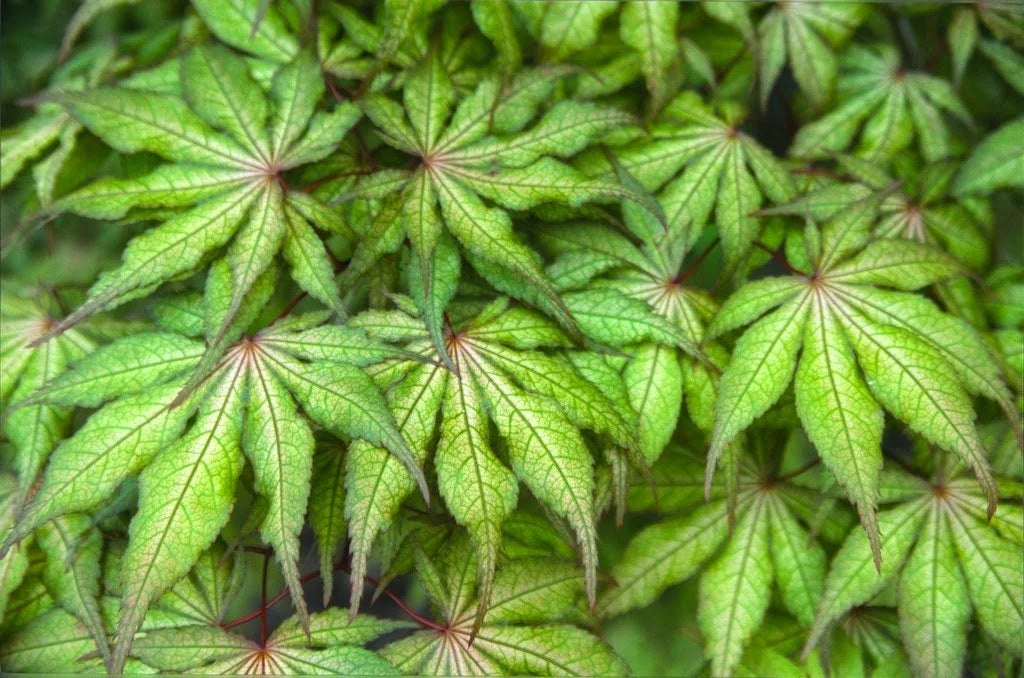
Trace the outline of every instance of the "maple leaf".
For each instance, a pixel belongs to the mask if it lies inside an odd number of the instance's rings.
[[[571,623],[574,619],[550,611],[572,609],[580,594],[579,573],[570,564],[550,559],[523,559],[509,562],[496,573],[483,627],[476,628],[474,621],[478,605],[474,598],[476,563],[464,545],[453,542],[441,550],[434,563],[423,554],[418,559],[418,571],[433,602],[441,613],[444,622],[383,647],[382,655],[403,672],[432,675],[476,675],[483,673],[586,675],[620,674],[624,668],[618,658],[599,639]]]
[[[575,322],[544,274],[537,255],[516,237],[508,210],[524,210],[544,203],[559,202],[578,205],[588,201],[615,202],[628,192],[616,183],[589,179],[552,156],[573,156],[604,131],[631,122],[631,117],[613,108],[570,101],[555,104],[530,130],[524,130],[565,69],[551,68],[523,73],[504,85],[499,77],[487,77],[453,109],[457,96],[443,62],[432,53],[409,76],[401,105],[382,94],[369,95],[361,104],[365,113],[377,125],[377,133],[385,143],[418,159],[419,165],[383,208],[388,217],[377,220],[366,240],[360,243],[346,272],[347,281],[366,272],[380,256],[399,245],[403,234],[409,239],[420,263],[424,295],[431,298],[437,245],[443,233],[450,233],[470,258],[493,263],[523,278],[538,294],[564,326],[575,332]],[[432,307],[425,314],[436,348],[441,349],[441,307]],[[494,202],[498,206],[489,208],[480,198]]]
[[[741,113],[736,107],[729,107],[720,119],[692,92],[684,92],[672,100],[663,110],[650,139],[615,149],[618,164],[645,189],[656,193],[666,219],[664,230],[675,234],[687,232],[681,243],[692,246],[713,213],[730,271],[742,264],[760,232],[761,224],[752,214],[761,206],[765,196],[777,203],[789,202],[794,196],[794,188],[787,172],[769,151],[739,128]],[[585,172],[591,175],[615,172],[605,157],[593,156],[580,160]]]
[[[1019,578],[1023,537],[1018,488],[1005,495],[1000,514],[989,520],[985,498],[971,479],[963,477],[961,464],[941,458],[931,479],[898,472],[887,472],[883,502],[892,505],[878,515],[883,535],[883,569],[878,574],[870,564],[872,557],[862,541],[850,536],[832,561],[805,651],[817,644],[827,626],[855,606],[867,603],[890,582],[895,582],[900,633],[913,669],[922,675],[938,675],[961,665],[965,654],[968,624],[973,614],[983,630],[1010,651],[1017,651],[1024,626],[1024,613],[1020,602],[1024,596]]]
[[[959,274],[959,264],[939,250],[908,240],[871,239],[871,227],[880,197],[867,197],[837,212],[821,229],[809,224],[804,240],[811,271],[785,277],[763,278],[745,286],[724,303],[709,331],[713,336],[759,319],[739,338],[720,382],[708,467],[710,473],[728,444],[782,396],[795,373],[796,406],[802,425],[825,463],[857,506],[877,563],[882,556],[875,514],[884,408],[929,441],[960,456],[977,475],[994,511],[997,495],[984,448],[974,425],[975,412],[967,391],[1002,397],[1006,392],[999,369],[975,331],[964,322],[940,312],[929,300],[906,292]]]
[[[822,117],[802,127],[797,134],[790,151],[795,157],[820,158],[829,152],[846,150],[859,137],[857,153],[869,159],[885,159],[906,148],[916,139],[919,150],[926,160],[934,161],[947,157],[951,152],[950,132],[942,114],[947,113],[969,128],[973,123],[970,115],[948,82],[926,73],[906,70],[902,67],[898,53],[890,45],[856,46],[848,47],[841,56],[837,88],[838,107]]]
[[[389,391],[389,400],[404,433],[423,463],[433,436],[436,412],[442,413],[434,461],[439,491],[455,520],[468,530],[477,553],[481,602],[477,624],[483,622],[500,548],[502,524],[516,506],[520,479],[552,512],[566,518],[572,526],[585,568],[588,596],[593,596],[597,559],[593,514],[593,460],[579,429],[588,429],[625,448],[636,447],[631,428],[619,409],[566,358],[537,349],[563,347],[569,342],[565,334],[543,316],[500,299],[472,316],[452,318],[443,337],[455,370],[438,365],[407,364],[397,376],[390,367],[379,376],[396,382]],[[373,540],[412,489],[405,479],[393,479],[396,470],[391,461],[368,445],[357,444],[349,451],[346,505],[353,557],[352,610],[357,607],[361,593],[360,581]],[[436,356],[422,321],[401,311],[368,311],[352,319],[352,326],[366,330],[370,336],[400,342],[407,351]],[[511,470],[496,458],[488,422],[492,420],[507,449]]]
[[[229,244],[224,258],[231,271],[233,293],[217,333],[224,334],[251,286],[281,249],[297,283],[311,295],[343,315],[328,253],[308,223],[328,228],[335,222],[318,218],[322,210],[312,198],[288,191],[283,172],[326,156],[361,115],[353,104],[341,104],[328,113],[315,110],[325,88],[317,64],[304,52],[276,71],[267,98],[242,59],[224,48],[212,46],[194,48],[180,60],[180,88],[173,94],[125,87],[91,90],[64,96],[61,101],[81,123],[115,149],[128,153],[147,150],[171,162],[139,177],[101,179],[59,200],[53,208],[101,219],[119,219],[140,210],[174,207],[180,210],[162,224],[132,240],[125,249],[121,267],[103,274],[90,290],[84,303],[49,332],[55,336],[96,311],[111,309],[179,275],[191,272],[210,252]]]
[[[152,601],[184,575],[228,520],[244,455],[252,466],[257,493],[269,503],[260,533],[273,547],[293,592],[300,620],[308,617],[298,581],[298,540],[309,495],[314,440],[309,424],[298,416],[297,401],[306,415],[335,434],[360,438],[382,446],[401,459],[424,493],[428,492],[423,475],[380,393],[357,366],[395,353],[386,346],[346,328],[334,326],[306,327],[296,322],[254,333],[228,349],[181,406],[174,406],[175,394],[181,391],[182,377],[205,356],[202,343],[180,335],[160,333],[132,335],[96,351],[63,376],[42,385],[36,397],[40,402],[95,406],[118,397],[100,409],[80,431],[58,447],[27,512],[6,540],[7,547],[47,520],[76,511],[93,509],[108,498],[126,477],[141,473],[139,510],[132,522],[123,568],[124,599],[111,670],[122,669],[132,639]],[[236,336],[252,323],[273,290],[273,275],[263,274],[235,320]],[[221,307],[227,302],[230,277],[225,264],[206,290],[221,289]],[[210,304],[209,315],[218,318],[217,304]],[[205,499],[201,489],[215,492]]]
[[[702,506],[701,485],[702,461],[684,450],[673,450],[656,463],[651,472],[662,510],[670,513],[668,518],[639,532],[628,545],[622,559],[612,568],[613,585],[601,594],[597,611],[603,616],[613,616],[650,603],[667,587],[692,577],[708,562],[713,563],[701,574],[698,617],[711,662],[711,673],[731,676],[750,638],[761,624],[772,595],[773,583],[778,589],[785,609],[808,625],[814,617],[826,570],[826,551],[809,533],[815,526],[816,501],[812,476],[805,478],[807,467],[783,474],[769,462],[742,458],[737,466],[735,525],[730,531],[728,502],[721,494]],[[845,534],[841,514],[826,518],[839,527],[838,535]],[[651,490],[643,483],[636,488],[640,498],[651,497]],[[663,498],[663,489],[672,492]]]
[[[558,255],[547,272],[586,333],[611,346],[630,348],[631,358],[622,370],[629,407],[637,413],[641,450],[647,463],[654,463],[676,428],[684,393],[691,399],[688,410],[697,425],[710,430],[711,422],[703,414],[714,401],[716,370],[714,359],[705,353],[716,354],[723,365],[726,354],[720,345],[704,346],[705,326],[715,312],[714,302],[698,290],[688,286],[688,279],[710,249],[688,262],[686,257],[697,235],[690,220],[672,218],[673,229],[666,233],[646,211],[628,206],[624,207],[624,222],[639,245],[615,229],[597,224],[558,223],[537,227],[538,239]],[[603,325],[590,328],[600,320]]]

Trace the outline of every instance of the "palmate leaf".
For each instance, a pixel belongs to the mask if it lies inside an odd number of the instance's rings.
[[[848,171],[855,183],[825,184],[789,204],[765,210],[766,214],[789,214],[820,219],[830,218],[850,201],[863,199],[877,192],[882,198],[873,232],[880,237],[894,238],[900,237],[930,244],[945,250],[969,267],[981,268],[989,258],[988,243],[984,235],[988,220],[976,211],[972,211],[970,203],[962,204],[950,200],[950,185],[955,167],[949,163],[938,163],[925,167],[910,181],[900,182],[873,164],[856,157],[838,156],[839,167]]]
[[[784,66],[788,62],[798,85],[814,106],[819,107],[831,96],[835,84],[838,68],[833,50],[847,41],[868,12],[865,5],[857,3],[830,3],[793,2],[777,6],[760,20],[758,31],[760,97],[764,106]]]
[[[678,238],[683,234],[683,253],[695,242],[713,212],[730,271],[742,264],[760,231],[760,223],[750,215],[759,208],[766,197],[774,202],[787,202],[793,197],[794,187],[788,174],[777,160],[759,143],[739,129],[739,121],[731,115],[719,119],[693,92],[684,92],[673,99],[663,110],[652,138],[616,150],[617,161],[648,191],[657,191],[659,202],[664,211],[667,231]],[[598,175],[607,171],[607,160],[587,157],[583,168],[588,174]]]
[[[745,463],[740,471],[736,524],[730,532],[727,502],[719,497],[701,507],[699,460],[684,456],[676,458],[666,455],[651,469],[660,494],[659,474],[669,470],[668,487],[682,488],[677,472],[692,466],[691,492],[681,494],[678,502],[671,500],[671,510],[687,511],[642,530],[629,544],[621,561],[612,570],[614,585],[602,594],[597,611],[607,617],[650,604],[665,588],[694,576],[710,560],[713,564],[701,575],[698,617],[714,675],[731,675],[751,637],[760,624],[770,601],[773,582],[777,584],[785,607],[797,617],[808,622],[813,618],[825,573],[825,551],[809,534],[808,523],[802,517],[802,493],[807,491],[788,478],[779,478],[772,470]],[[642,484],[637,490],[651,492]]]
[[[478,601],[472,597],[475,581],[465,579],[465,572],[473,572],[472,555],[455,541],[431,571],[439,606],[446,611],[445,626],[421,631],[384,647],[381,654],[403,672],[433,675],[477,675],[482,672],[542,675],[607,675],[621,673],[625,668],[610,649],[596,637],[570,623],[560,612],[571,608],[580,595],[579,572],[563,561],[547,559],[524,559],[510,561],[496,573],[483,627],[476,629],[474,623]]]
[[[881,555],[874,515],[882,428],[879,404],[932,443],[955,453],[975,471],[994,511],[996,494],[984,448],[974,426],[974,410],[966,391],[988,394],[1006,393],[997,366],[969,327],[933,308],[929,302],[907,293],[881,290],[876,285],[912,289],[949,277],[959,271],[955,261],[938,251],[906,240],[877,240],[850,259],[850,255],[869,239],[873,200],[862,200],[832,216],[821,231],[821,250],[806,252],[814,268],[802,289],[790,287],[791,279],[755,282],[748,293],[741,292],[725,303],[711,331],[719,331],[752,321],[775,306],[781,307],[755,322],[736,344],[733,360],[723,373],[708,464],[710,473],[728,442],[779,399],[796,370],[795,390],[799,417],[823,460],[857,506],[877,560]]]
[[[148,632],[136,641],[133,652],[145,666],[165,671],[182,672],[190,670],[210,673],[307,675],[314,674],[353,675],[396,675],[393,667],[363,645],[388,632],[405,628],[405,624],[362,615],[350,622],[345,609],[335,608],[312,614],[304,626],[308,627],[309,635],[304,634],[296,617],[285,620],[268,639],[265,646],[261,647],[244,637],[212,626],[187,626],[157,629]]]
[[[941,114],[947,113],[969,127],[972,123],[969,113],[946,81],[924,73],[903,71],[898,54],[889,45],[851,46],[842,54],[838,84],[838,106],[823,117],[802,127],[795,138],[790,153],[798,157],[817,158],[832,152],[846,150],[859,138],[857,154],[869,159],[884,159],[909,146],[916,137],[922,157],[931,161],[942,159],[951,153],[950,131]]]
[[[1024,121],[1019,119],[1008,123],[993,133],[976,147],[960,169],[954,185],[954,191],[957,195],[986,194],[999,187],[1008,186],[1021,186],[1021,150],[1024,146]]]
[[[588,595],[593,595],[597,557],[593,521],[593,460],[578,429],[589,429],[624,447],[636,448],[631,429],[617,407],[567,360],[535,350],[547,346],[564,346],[567,337],[553,324],[534,312],[501,304],[447,328],[444,337],[458,372],[436,367],[417,367],[393,388],[392,402],[401,424],[413,427],[414,437],[424,449],[431,438],[437,410],[444,411],[435,462],[441,494],[457,522],[468,528],[478,553],[480,599],[485,607],[499,549],[501,524],[516,505],[518,477],[544,505],[571,523],[585,567]],[[381,457],[371,466],[371,453],[361,450],[358,459],[353,453],[349,462],[360,466],[349,471],[347,504],[354,557],[354,572],[362,572],[373,538],[411,489],[382,483],[390,473]],[[386,321],[373,311],[353,318],[353,324],[385,337],[396,326],[415,326],[415,320],[393,310]],[[508,449],[511,472],[492,454],[488,428],[489,416]],[[425,328],[398,335],[410,351],[430,351]],[[361,586],[355,585],[351,607],[356,607]]]
[[[971,611],[983,630],[1012,652],[1019,653],[1019,639],[1024,630],[1019,577],[1021,559],[1019,528],[1012,528],[1018,535],[1012,540],[1003,536],[984,521],[986,499],[978,494],[973,482],[953,469],[943,470],[928,482],[900,473],[893,478],[893,484],[902,483],[910,498],[879,514],[883,538],[883,565],[880,574],[870,566],[870,553],[851,535],[833,560],[816,618],[805,647],[805,653],[819,641],[825,628],[854,605],[863,605],[872,599],[888,582],[897,581],[896,607],[899,613],[900,632],[913,668],[922,675],[943,675],[962,666]],[[1020,500],[1006,496],[1007,501]]]
[[[57,323],[61,302],[55,292],[24,287],[4,281],[5,294],[0,310],[0,395],[11,408],[6,415],[4,431],[14,447],[13,463],[19,478],[19,486],[23,493],[36,481],[50,454],[66,433],[71,413],[59,400],[44,402],[32,399],[32,394],[44,384],[68,374],[65,370],[95,349],[105,326],[114,333],[138,329],[137,325],[104,319],[82,326],[52,342],[36,347],[31,345]],[[20,504],[14,512],[20,513]]]
[[[252,283],[268,267],[283,244],[296,282],[314,297],[341,311],[337,290],[325,269],[326,252],[305,221],[311,217],[317,226],[326,227],[306,205],[312,198],[293,198],[283,186],[282,172],[329,154],[360,115],[354,104],[340,104],[329,114],[313,114],[324,89],[317,65],[305,54],[279,68],[274,76],[270,107],[243,59],[220,47],[195,47],[180,62],[180,90],[172,94],[125,88],[98,89],[66,96],[61,101],[79,121],[113,148],[123,152],[149,151],[171,162],[140,178],[102,179],[63,198],[54,208],[96,218],[119,218],[133,209],[152,207],[188,208],[127,244],[121,267],[103,274],[80,307],[49,332],[56,335],[96,311],[113,308],[167,280],[190,271],[210,253],[229,243],[226,258],[234,283],[233,295],[219,327],[223,335]],[[230,4],[224,8],[203,10],[215,14],[239,7]]]
[[[605,344],[629,349],[632,359],[622,371],[631,407],[639,418],[640,447],[648,464],[660,455],[676,427],[684,392],[691,397],[691,415],[699,427],[708,423],[692,411],[714,399],[717,344],[705,342],[705,325],[715,306],[706,295],[688,285],[686,281],[710,249],[688,262],[686,256],[699,234],[689,219],[673,214],[667,234],[646,210],[632,209],[628,202],[623,211],[625,224],[640,243],[635,244],[618,231],[595,224],[556,223],[535,229],[543,246],[557,256],[548,271],[586,334]],[[671,204],[664,193],[658,203],[668,215]]]
[[[376,125],[382,141],[421,160],[406,189],[394,197],[401,224],[419,260],[425,299],[431,297],[433,255],[444,230],[469,254],[513,271],[550,302],[550,307],[565,327],[575,333],[576,325],[541,268],[538,258],[513,232],[510,210],[524,210],[543,203],[615,202],[629,192],[614,183],[588,179],[553,157],[574,155],[607,130],[630,123],[631,117],[613,109],[569,102],[554,107],[529,130],[523,132],[565,71],[556,67],[524,73],[505,84],[497,77],[486,78],[467,96],[458,102],[448,73],[435,52],[409,74],[409,84],[403,91],[403,106],[381,94],[371,95],[363,104],[364,112]],[[354,256],[361,264],[348,272],[349,279],[367,270],[370,263],[386,251],[379,241],[383,234],[363,240]],[[439,354],[440,314],[435,312],[427,316]],[[480,199],[484,197],[497,205],[491,208]]]
[[[122,395],[120,399],[102,407],[83,429],[64,444],[51,463],[31,506],[7,539],[7,547],[44,521],[73,511],[92,509],[109,497],[122,480],[141,471],[139,512],[133,520],[122,572],[124,596],[111,670],[122,668],[132,639],[152,602],[183,576],[224,525],[235,499],[235,484],[243,465],[243,450],[252,465],[257,493],[268,502],[260,533],[273,547],[293,591],[302,592],[298,579],[298,538],[310,490],[313,440],[309,425],[297,415],[296,400],[309,417],[332,432],[383,446],[402,459],[425,493],[424,477],[385,403],[369,378],[356,366],[395,352],[353,330],[334,326],[288,329],[286,324],[242,340],[217,361],[199,389],[178,406],[172,405],[181,388],[180,376],[202,359],[190,341],[178,338],[179,350],[160,355],[169,335],[135,335],[116,342],[83,362],[83,368],[43,387],[36,398],[45,403],[50,396],[62,402],[95,404]],[[267,296],[248,302],[240,317],[252,318]],[[305,602],[295,593],[299,620],[306,621]],[[181,431],[197,407],[196,420],[182,437]],[[136,379],[125,379],[125,366],[133,368]],[[209,488],[218,490],[211,500],[204,499]]]

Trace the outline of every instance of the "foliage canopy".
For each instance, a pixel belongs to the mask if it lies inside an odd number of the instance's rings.
[[[165,0],[84,0],[76,7],[55,0],[12,6],[4,21],[0,337],[0,667],[12,672],[623,675],[945,675],[1019,673],[1024,642],[1024,228],[1024,8],[1019,4],[466,0]],[[60,44],[43,29],[66,23]]]

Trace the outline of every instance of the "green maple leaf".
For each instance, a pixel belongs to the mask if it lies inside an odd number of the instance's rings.
[[[960,168],[954,184],[954,193],[959,196],[984,195],[999,187],[1022,187],[1021,173],[1022,167],[1021,155],[1024,150],[1024,119],[1019,118],[1006,124],[991,134],[978,145]]]
[[[997,364],[975,331],[963,321],[940,312],[928,299],[907,292],[959,274],[959,264],[938,250],[910,240],[871,240],[871,229],[879,197],[867,197],[836,213],[821,230],[809,225],[804,240],[811,271],[792,276],[766,278],[748,284],[725,302],[710,329],[712,336],[758,319],[736,343],[732,360],[722,375],[708,460],[710,472],[728,444],[781,396],[795,375],[796,406],[802,425],[826,464],[858,508],[876,559],[881,557],[877,524],[874,517],[881,460],[883,407],[939,448],[954,452],[975,471],[994,511],[997,493],[983,446],[974,424],[975,413],[968,391],[1000,400],[1008,395]]]
[[[859,3],[832,3],[789,2],[775,5],[761,20],[758,26],[759,81],[762,106],[766,104],[771,91],[787,61],[798,85],[814,107],[819,107],[832,96],[838,71],[835,49],[847,41],[867,14],[867,6]]]
[[[376,124],[379,137],[387,144],[419,159],[419,167],[407,176],[404,187],[389,198],[367,238],[361,242],[345,275],[349,280],[366,272],[381,255],[400,246],[403,235],[409,239],[421,265],[424,294],[431,299],[437,246],[444,232],[450,233],[473,262],[478,259],[520,276],[571,332],[576,324],[546,277],[537,254],[517,239],[509,210],[525,210],[543,203],[615,202],[628,192],[613,182],[588,179],[568,165],[553,158],[575,155],[605,130],[630,123],[631,117],[613,108],[570,101],[557,103],[530,129],[523,131],[565,70],[556,68],[523,72],[504,85],[498,76],[487,77],[459,103],[450,76],[438,55],[430,54],[410,73],[403,94],[403,106],[382,94],[369,95],[362,103],[365,114]],[[441,356],[441,307],[433,306],[424,315]],[[495,203],[494,208],[485,204],[482,198]]]
[[[945,250],[964,265],[977,270],[989,261],[989,247],[984,231],[989,230],[993,217],[986,206],[970,198],[951,199],[950,188],[956,168],[949,163],[930,165],[900,183],[870,163],[853,156],[838,156],[839,165],[851,175],[853,182],[829,183],[789,204],[765,210],[768,214],[789,214],[824,220],[832,218],[849,203],[874,197],[880,201],[871,231],[875,238],[902,238]],[[987,361],[980,352],[977,364],[969,368],[963,365],[974,390],[996,401],[1018,430],[1020,417],[1011,392],[993,371],[991,356]],[[935,289],[947,307],[976,326],[975,314],[969,307],[978,305],[973,292],[964,278],[936,282]],[[963,362],[956,349],[946,351],[954,362]],[[799,254],[801,247],[794,247],[789,250]],[[974,353],[981,349],[972,341]]]
[[[544,61],[563,61],[570,55],[593,45],[597,39],[602,21],[615,11],[617,3],[611,2],[576,3],[563,3],[556,0],[545,0],[541,2],[534,2],[527,0],[510,0],[511,6],[520,17],[528,33],[535,38],[541,46],[546,57]]]
[[[54,341],[38,346],[33,344],[60,322],[62,302],[54,292],[22,286],[12,282],[3,282],[5,291],[0,307],[0,396],[11,407],[4,423],[5,433],[15,447],[14,466],[18,473],[20,487],[24,492],[35,482],[49,455],[67,432],[71,416],[70,409],[50,403],[34,403],[28,399],[43,384],[64,372],[70,363],[93,351],[100,340],[140,329],[139,324],[98,317]]]
[[[150,291],[171,278],[190,273],[212,252],[228,244],[224,259],[231,270],[233,292],[217,333],[224,334],[252,284],[281,251],[291,267],[294,280],[310,295],[343,314],[328,253],[309,224],[329,229],[335,222],[322,217],[323,207],[310,197],[290,192],[281,173],[329,154],[360,114],[353,104],[341,104],[329,113],[314,111],[325,89],[317,65],[305,52],[275,71],[268,97],[252,77],[245,61],[222,47],[196,47],[180,60],[180,90],[174,94],[125,87],[91,90],[62,97],[62,102],[83,125],[115,149],[128,153],[146,150],[171,161],[140,177],[102,179],[59,200],[53,208],[101,219],[116,219],[154,208],[175,208],[172,218],[132,240],[125,248],[121,267],[102,274],[81,306],[50,331],[55,335],[97,311],[113,308]]]
[[[613,585],[601,595],[597,611],[603,616],[612,616],[652,603],[667,587],[692,577],[707,563],[712,563],[701,575],[698,614],[713,675],[730,675],[743,655],[744,648],[761,623],[776,585],[785,608],[807,626],[813,620],[826,569],[825,551],[808,530],[814,526],[817,499],[805,480],[795,482],[793,474],[782,474],[769,463],[742,459],[737,470],[735,524],[730,531],[728,501],[717,493],[709,504],[701,504],[701,460],[684,452],[665,455],[652,469],[653,483],[659,494],[659,503],[671,517],[644,529],[633,538],[620,561],[612,568]],[[641,498],[652,493],[642,482],[636,489]],[[841,516],[828,518],[840,525]],[[671,493],[663,498],[663,484]]]
[[[276,674],[397,675],[395,669],[378,655],[362,646],[387,633],[407,628],[408,624],[380,619],[362,615],[351,621],[344,608],[334,608],[309,615],[307,636],[296,617],[284,620],[262,646],[244,637],[211,625],[196,625],[161,628],[148,631],[133,644],[133,654],[145,665],[162,671],[246,674]]]
[[[1024,31],[1021,26],[1024,21],[1024,13],[1019,6],[996,4],[957,8],[947,28],[947,40],[952,58],[953,82],[959,85],[969,62],[976,51],[980,50],[991,62],[997,72],[1018,92],[1024,93],[1024,61],[1014,46],[1020,49],[1024,44]],[[996,39],[982,38],[981,26],[986,27]]]
[[[763,214],[786,214],[824,220],[832,217],[846,205],[874,194],[882,197],[873,233],[879,238],[906,238],[944,249],[967,266],[978,270],[988,262],[989,248],[984,231],[990,227],[991,215],[976,201],[952,198],[951,187],[957,167],[950,163],[938,163],[926,166],[919,172],[900,181],[876,165],[854,156],[837,156],[839,166],[850,181],[824,183],[789,204],[763,210]]]
[[[897,51],[888,45],[862,46],[848,47],[840,57],[840,71],[838,79],[838,106],[819,119],[804,125],[797,134],[790,151],[793,156],[812,158],[821,157],[832,151],[844,151],[858,139],[857,154],[869,159],[886,159],[911,145],[915,138],[922,156],[929,161],[943,159],[951,154],[951,134],[942,113],[950,115],[969,128],[973,124],[970,115],[948,82],[927,73],[903,70]]]
[[[422,555],[418,560],[418,571],[444,623],[389,644],[381,651],[384,657],[405,673],[433,675],[470,675],[501,673],[537,675],[605,675],[622,673],[625,668],[613,652],[596,637],[571,623],[575,618],[571,613],[580,594],[580,573],[568,563],[549,558],[516,560],[506,564],[496,574],[483,626],[475,627],[478,603],[474,598],[476,565],[472,550],[455,540],[444,547],[435,564]]]
[[[740,112],[734,108],[727,110],[724,118],[718,118],[693,92],[683,92],[664,108],[650,139],[614,150],[618,164],[645,189],[656,193],[665,217],[664,229],[685,246],[692,246],[713,213],[729,268],[734,269],[742,264],[760,232],[761,223],[751,214],[761,206],[765,197],[777,203],[790,201],[794,196],[794,188],[788,173],[767,149],[738,128]],[[596,175],[609,172],[608,159],[597,156],[581,160],[585,173]]]
[[[674,228],[666,234],[648,212],[627,205],[624,210],[624,223],[640,244],[636,244],[617,230],[597,224],[558,223],[536,228],[540,241],[558,254],[547,272],[585,332],[608,346],[627,347],[632,357],[622,371],[628,402],[637,415],[640,446],[647,463],[652,463],[661,453],[675,429],[685,393],[690,399],[689,414],[700,427],[710,429],[711,423],[706,411],[714,401],[716,365],[712,353],[724,364],[724,349],[714,344],[704,346],[705,325],[714,314],[715,304],[706,294],[688,286],[687,279],[702,258],[687,263],[687,254],[696,237],[692,222],[686,219],[671,219]]]
[[[382,446],[401,459],[426,496],[425,480],[381,395],[358,366],[396,353],[356,331],[336,326],[304,327],[300,321],[261,331],[227,349],[205,375],[199,388],[177,407],[174,394],[181,392],[182,377],[207,355],[201,343],[185,336],[159,333],[131,335],[96,352],[65,375],[40,387],[38,402],[96,406],[115,397],[56,451],[30,507],[6,541],[8,546],[43,522],[69,512],[93,509],[108,498],[124,478],[141,472],[139,510],[132,522],[123,568],[123,607],[111,667],[119,669],[151,602],[183,576],[227,521],[245,455],[252,467],[257,491],[269,504],[259,531],[280,560],[301,620],[308,617],[298,580],[298,540],[309,495],[314,441],[309,424],[298,415],[296,399],[306,415],[335,434],[360,438]],[[234,340],[261,310],[273,288],[273,277],[264,273],[236,319]],[[227,266],[221,266],[208,289],[229,290]],[[218,319],[218,307],[213,303],[209,315]]]
[[[679,49],[676,33],[679,10],[677,3],[656,3],[632,1],[624,4],[620,17],[620,35],[624,43],[636,50],[640,57],[640,66],[647,88],[651,95],[651,110],[658,112],[668,97],[668,87],[670,72],[678,60]]]
[[[455,520],[467,529],[478,554],[481,614],[485,612],[501,544],[502,525],[516,505],[520,479],[553,513],[565,517],[572,527],[585,566],[588,595],[593,595],[597,557],[593,519],[593,460],[579,429],[588,429],[626,449],[637,447],[629,423],[618,408],[566,358],[539,349],[564,347],[569,341],[556,325],[536,313],[500,299],[475,315],[451,318],[443,338],[454,368],[413,363],[395,375],[392,367],[379,376],[385,380],[401,379],[388,391],[393,411],[421,462],[425,461],[437,411],[441,413],[440,438],[433,458],[439,490]],[[395,513],[412,488],[405,479],[393,479],[396,469],[390,459],[360,444],[349,451],[346,507],[352,543],[354,581],[351,606],[355,609],[362,591],[359,582],[374,538]],[[382,312],[369,311],[351,320],[372,335],[399,341],[408,351],[436,356],[421,320],[397,310]],[[511,470],[495,456],[489,421],[493,422],[508,451]]]
[[[140,58],[139,50],[127,48],[133,42],[129,39],[123,44],[94,44],[77,51],[74,56],[58,66],[50,78],[47,87],[40,95],[35,114],[15,127],[3,130],[2,165],[0,169],[0,188],[9,185],[24,168],[31,167],[37,197],[44,208],[51,206],[55,198],[77,187],[93,176],[103,160],[103,154],[95,140],[83,139],[82,125],[50,97],[56,94],[83,91],[100,86],[104,82],[122,73]],[[64,44],[69,46],[97,13],[119,3],[101,2],[84,2],[67,28]],[[36,160],[55,144],[57,148]],[[131,82],[134,76],[128,76],[124,81]]]
[[[957,470],[960,464],[940,462],[935,475],[929,479],[894,471],[885,478],[885,502],[893,505],[879,514],[883,537],[883,568],[877,573],[871,565],[872,556],[862,541],[851,535],[833,559],[806,648],[811,648],[819,641],[826,627],[854,606],[867,603],[890,582],[895,582],[900,634],[913,668],[922,675],[940,675],[959,668],[964,660],[969,620],[976,618],[982,629],[1010,652],[1020,653],[1020,639],[1024,629],[1023,593],[1019,576],[1024,535],[1024,514],[1021,509],[1019,483],[1008,482],[999,513],[990,521],[987,515],[987,498],[980,494],[975,483]]]

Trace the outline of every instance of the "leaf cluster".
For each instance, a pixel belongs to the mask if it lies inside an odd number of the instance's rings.
[[[189,3],[89,0],[19,8],[4,26],[0,339],[0,668],[13,672],[614,675],[636,672],[723,675],[1001,675],[1020,671],[1024,628],[1024,258],[1024,11],[1010,2],[967,5],[794,1],[776,3],[516,0],[193,0]],[[60,44],[38,31],[39,19],[67,24]]]

